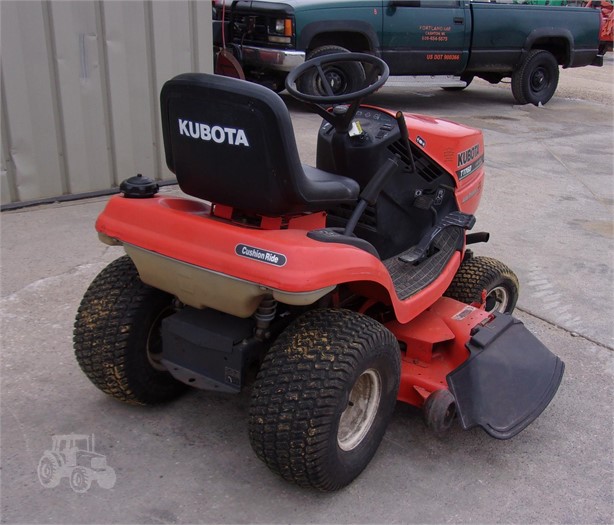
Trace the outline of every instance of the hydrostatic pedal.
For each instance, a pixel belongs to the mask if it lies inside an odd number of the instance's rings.
[[[398,258],[401,262],[415,264],[421,262],[426,256],[435,238],[445,229],[449,227],[460,227],[466,230],[472,229],[476,221],[475,216],[457,211],[455,211],[448,214],[435,226],[431,228],[418,244],[406,251]]]

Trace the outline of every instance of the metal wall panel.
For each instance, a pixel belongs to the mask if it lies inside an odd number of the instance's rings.
[[[141,173],[152,178],[155,173],[154,123],[152,107],[154,103],[153,89],[151,85],[150,36],[146,5],[141,2],[111,2],[104,2],[102,9],[106,40],[109,77],[109,95],[111,102],[111,116],[113,124],[113,137],[118,176],[119,180]]]
[[[99,52],[99,34],[97,24],[97,5],[91,2],[60,2],[50,3],[50,16],[55,37],[55,45],[59,91],[59,102],[62,117],[68,188],[69,193],[80,193],[106,189],[114,184],[112,155],[107,133],[110,123],[107,118],[107,109],[105,105],[104,70],[101,66]]]
[[[52,69],[53,60],[51,56],[49,22],[45,14],[45,5],[40,2],[22,2],[1,2],[2,73],[5,102],[3,109],[7,112],[2,115],[4,128],[8,130],[7,140],[10,161],[14,166],[16,200],[28,200],[65,193],[63,158],[57,126],[57,100],[54,96],[53,85],[55,81]]]
[[[160,112],[159,101],[159,93],[165,81],[180,73],[192,71],[213,71],[213,66],[211,24],[211,11],[209,2],[197,1],[179,2],[171,1],[157,1],[150,4],[150,14],[151,34],[156,36],[152,41],[153,63],[155,67],[152,76],[152,85],[155,86],[154,94],[156,134],[155,139],[158,153],[157,176],[161,178],[172,177],[166,166],[159,117]]]
[[[7,116],[5,97],[5,91],[3,85],[3,80],[0,69],[0,137],[1,147],[0,170],[0,204],[4,204],[17,200],[17,192],[14,186],[15,180],[15,169],[9,154],[10,148],[8,141],[8,129]]]
[[[159,92],[163,83],[174,75],[188,71],[212,71],[211,4],[205,1],[175,0],[149,2],[145,0],[107,1],[4,1],[0,2],[2,50],[0,86],[0,105],[2,157],[0,165],[0,195],[2,205],[106,190],[117,186],[122,179],[140,173],[163,181],[175,178],[165,167],[159,115]]]
[[[160,109],[159,100],[159,94],[163,84],[179,72],[196,71],[197,67],[192,47],[191,30],[191,17],[193,13],[192,4],[184,3],[178,5],[173,2],[155,2],[150,5],[150,12],[151,34],[157,35],[152,44],[152,53],[154,57],[155,71],[152,72],[154,91],[153,90],[155,115],[155,141],[157,153],[157,170],[156,175],[161,178],[169,176],[164,157],[161,129],[159,122]]]

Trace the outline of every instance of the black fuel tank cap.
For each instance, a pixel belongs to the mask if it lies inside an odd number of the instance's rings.
[[[120,182],[120,190],[126,198],[147,198],[152,197],[159,191],[159,185],[153,180],[140,174],[139,174]]]

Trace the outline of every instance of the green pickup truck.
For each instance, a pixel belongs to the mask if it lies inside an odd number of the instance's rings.
[[[225,40],[243,68],[246,78],[267,85],[277,91],[283,90],[286,74],[307,59],[336,52],[357,51],[372,53],[387,61],[392,75],[413,77],[413,81],[422,83],[426,80],[445,89],[461,90],[477,76],[494,84],[511,77],[512,94],[519,104],[545,104],[553,96],[558,84],[559,68],[602,65],[603,57],[599,52],[600,15],[597,9],[579,7],[557,6],[562,2],[552,2],[548,5],[524,5],[511,1],[421,0],[234,0],[225,7]],[[365,74],[356,64],[333,64],[326,69],[327,77],[336,95],[353,90]],[[318,85],[300,87],[316,94]]]

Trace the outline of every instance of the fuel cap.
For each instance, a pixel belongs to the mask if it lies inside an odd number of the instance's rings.
[[[139,174],[120,182],[120,190],[126,198],[147,198],[152,197],[159,191],[159,185],[153,180],[140,174]]]

